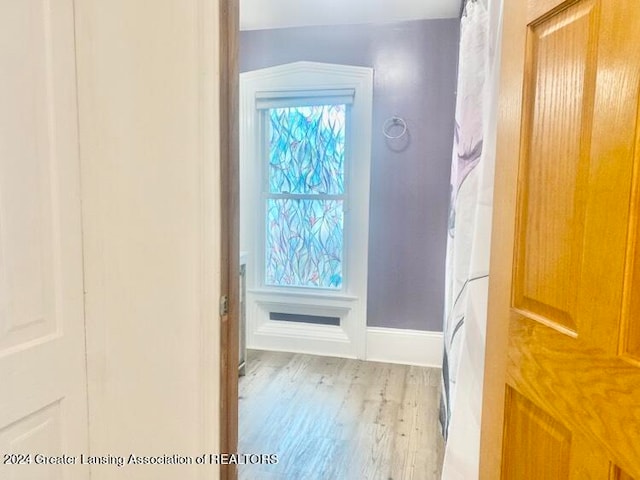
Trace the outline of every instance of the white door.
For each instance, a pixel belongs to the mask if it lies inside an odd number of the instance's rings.
[[[36,465],[36,454],[57,455],[86,453],[88,431],[84,331],[81,223],[76,95],[73,0],[0,0],[0,456],[0,478],[15,480],[88,479],[88,469],[80,466]],[[32,464],[13,465],[5,463],[18,460]],[[32,456],[27,458],[5,456],[12,453]]]

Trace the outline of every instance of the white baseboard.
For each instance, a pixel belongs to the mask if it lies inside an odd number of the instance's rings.
[[[349,338],[340,327],[323,325],[314,325],[275,321],[269,321],[262,324],[248,339],[247,348],[272,351],[282,351],[348,358],[356,358]],[[366,327],[366,355],[365,360],[399,364],[441,368],[443,352],[443,334],[438,332],[376,327]]]
[[[367,327],[367,336],[366,359],[372,361],[431,367],[441,368],[443,355],[443,332],[423,331],[376,327]]]
[[[304,324],[279,321],[265,321],[251,336],[246,348],[271,351],[279,351],[348,358],[355,358],[353,354],[353,347],[349,338],[341,328],[337,326]]]

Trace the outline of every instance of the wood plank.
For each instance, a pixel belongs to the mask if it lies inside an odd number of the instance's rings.
[[[490,271],[483,390],[483,401],[481,421],[480,464],[480,480],[494,480],[500,478],[503,429],[506,365],[504,360],[507,356],[509,324],[509,318],[502,313],[511,309],[511,285],[514,244],[518,165],[522,108],[526,36],[526,29],[522,27],[526,22],[527,6],[523,1],[504,2],[503,41],[501,47],[500,95],[498,109],[496,157]]]
[[[291,478],[316,480],[320,478],[396,479],[435,480],[440,478],[443,453],[443,442],[438,427],[439,370],[354,360],[275,352],[249,351],[247,375],[240,380],[240,451],[244,453],[278,453],[280,461],[277,465],[253,465],[240,467],[240,479],[271,478]]]
[[[612,480],[634,480],[633,478],[618,467],[614,467],[613,469]]]
[[[410,367],[401,406],[398,412],[390,478],[399,479],[412,479],[419,480],[423,478],[434,479],[440,478],[440,471],[444,456],[444,442],[437,442],[434,449],[433,435],[439,435],[439,425],[438,414],[439,410],[440,384],[439,370],[416,367]]]
[[[633,172],[630,225],[627,246],[627,259],[622,319],[622,332],[620,336],[620,352],[627,355],[640,363],[640,162],[637,157],[640,150],[640,127],[636,133],[635,151],[636,159]],[[636,125],[640,125],[640,108],[638,108]]]
[[[530,24],[539,22],[545,17],[564,8],[578,0],[527,0],[527,23]]]
[[[239,126],[239,68],[238,64],[239,12],[239,0],[220,0],[218,12],[219,38],[219,75],[220,148],[221,228],[222,233],[220,245],[221,269],[221,287],[220,296],[227,296],[229,308],[228,314],[221,317],[220,338],[220,452],[235,453],[238,449],[238,381],[240,292],[238,279],[239,273]],[[233,465],[222,465],[221,470],[221,480],[235,480],[237,476],[237,468]],[[199,12],[203,17],[206,12]]]
[[[584,250],[585,263],[581,275],[578,317],[585,319],[581,325],[583,338],[611,355],[619,354],[619,343],[624,326],[623,299],[633,291],[624,271],[629,268],[627,259],[637,247],[631,234],[633,230],[633,218],[638,216],[638,204],[630,205],[632,194],[632,179],[640,157],[636,147],[638,135],[638,107],[640,84],[640,18],[637,1],[632,0],[619,0],[615,2],[598,2],[599,32],[598,36],[596,88],[593,104],[593,131],[591,140],[591,161]]]
[[[501,478],[504,480],[543,479],[565,480],[569,478],[569,462],[571,447],[571,432],[555,419],[515,390],[508,387],[505,414],[505,435],[503,449],[503,465]]]
[[[637,467],[640,456],[640,417],[637,413],[637,403],[640,396],[640,370],[620,357],[612,357],[595,348],[591,348],[580,340],[560,335],[553,330],[527,319],[522,319],[511,324],[508,372],[508,384],[556,418],[561,418],[564,426],[570,426],[573,433],[582,436],[598,448],[618,465],[628,465],[630,470]],[[528,382],[529,377],[539,379],[536,383]],[[611,449],[610,445],[617,445],[617,449]],[[630,471],[637,476],[640,471]]]
[[[569,480],[603,480],[607,479],[612,480],[611,463],[601,450],[593,445],[589,440],[579,435],[573,435],[571,449],[570,472]]]
[[[527,65],[530,72],[525,83],[525,106],[519,180],[517,246],[514,285],[514,306],[532,318],[569,333],[578,331],[577,305],[582,266],[590,158],[590,143],[595,77],[595,58],[594,28],[595,8],[593,0],[585,0],[531,28],[528,42]]]

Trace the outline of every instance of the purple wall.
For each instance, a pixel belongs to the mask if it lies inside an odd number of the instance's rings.
[[[400,22],[392,24],[294,28],[240,32],[240,70],[247,71],[302,60],[374,67],[374,82],[369,251],[368,306],[368,325],[422,330],[441,331],[444,300],[444,277],[451,149],[453,138],[459,19]],[[383,122],[393,115],[404,117],[408,126],[408,135],[401,140],[389,141],[381,133]]]

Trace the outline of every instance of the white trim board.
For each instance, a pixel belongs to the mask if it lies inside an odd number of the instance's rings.
[[[322,325],[314,325],[286,324],[289,322],[268,321],[249,337],[247,348],[274,351],[279,351],[348,358],[355,358],[349,347],[349,339],[339,327]],[[366,333],[366,356],[364,360],[407,365],[441,368],[443,355],[443,332],[424,331],[377,327],[368,327]]]
[[[246,348],[251,349],[297,353],[346,358],[354,358],[352,345],[349,338],[340,327],[327,325],[302,325],[288,322],[270,321],[262,325],[259,330],[253,333],[251,342]]]
[[[443,356],[443,332],[424,331],[377,327],[367,327],[367,352],[366,359],[372,361],[441,368]]]

